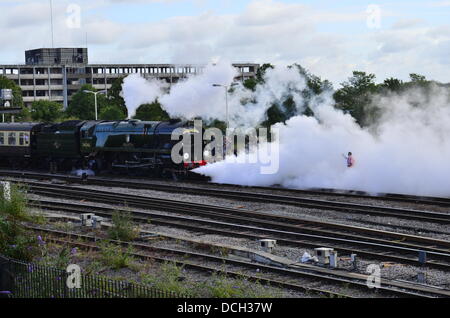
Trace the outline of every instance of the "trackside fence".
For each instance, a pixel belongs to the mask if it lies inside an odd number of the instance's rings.
[[[187,298],[189,297],[168,291],[160,290],[144,285],[109,279],[104,277],[93,275],[80,274],[80,288],[68,288],[67,281],[70,274],[62,270],[19,261],[5,257],[0,255],[0,298],[4,297],[17,298]]]

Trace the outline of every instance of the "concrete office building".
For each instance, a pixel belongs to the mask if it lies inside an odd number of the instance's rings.
[[[189,75],[202,72],[204,65],[147,64],[88,64],[88,48],[43,48],[41,49],[29,50],[25,52],[25,65],[0,65],[0,74],[12,80],[22,88],[24,105],[29,107],[34,100],[46,100],[62,102],[65,109],[73,96],[84,84],[90,84],[98,90],[109,90],[115,79],[134,73],[139,73],[146,78],[154,78],[165,80],[169,85]],[[238,70],[239,74],[236,80],[242,81],[255,77],[260,64],[246,63],[233,64]]]

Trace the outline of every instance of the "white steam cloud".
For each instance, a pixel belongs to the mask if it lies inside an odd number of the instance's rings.
[[[300,188],[313,188],[317,187],[360,190],[376,193],[384,192],[442,196],[450,196],[450,97],[448,90],[435,87],[424,107],[413,107],[409,102],[423,98],[418,91],[410,91],[398,96],[380,98],[376,103],[386,111],[375,133],[368,129],[362,129],[351,116],[335,109],[331,98],[312,107],[316,117],[298,116],[293,117],[284,124],[276,124],[280,132],[280,168],[276,174],[268,175],[259,174],[259,164],[229,164],[225,161],[199,168],[196,172],[212,177],[212,181],[216,182],[267,186],[277,184],[287,187]],[[352,150],[356,163],[354,167],[347,169],[345,159],[340,155]]]
[[[154,80],[148,81],[139,75],[135,74],[125,77],[122,87],[122,97],[124,98],[128,113],[129,118],[132,118],[136,113],[137,108],[141,105],[147,103],[151,103],[155,101],[155,99],[162,95],[164,91],[164,86],[162,82]]]
[[[296,188],[313,188],[318,187],[361,190],[374,193],[385,192],[443,196],[450,196],[450,90],[435,86],[427,98],[418,90],[410,90],[398,95],[379,97],[374,103],[384,111],[378,126],[364,129],[357,125],[352,117],[334,108],[334,101],[328,93],[316,98],[310,105],[315,117],[299,115],[293,117],[284,124],[280,123],[275,125],[279,130],[279,170],[274,174],[260,174],[260,164],[244,164],[228,159],[196,169],[197,172],[211,177],[213,182],[268,186],[276,184]],[[136,76],[129,76],[124,83],[124,97],[127,105],[132,111],[141,104],[158,98],[167,112],[174,117],[192,118],[198,116],[207,119],[225,119],[224,89],[212,87],[212,84],[230,84],[237,74],[231,66],[221,63],[206,67],[204,73],[172,86],[170,94],[164,94],[160,82],[148,82]],[[282,101],[289,91],[297,105],[303,105],[302,90],[306,89],[306,82],[296,69],[279,67],[267,70],[264,85],[259,85],[254,93],[238,85],[229,98],[230,122],[235,126],[253,127],[265,119],[266,110],[275,102]],[[356,162],[354,167],[348,169],[342,154],[352,151]],[[419,100],[420,107],[413,106]]]
[[[206,121],[217,119],[226,121],[225,87],[213,87],[214,84],[230,86],[238,75],[237,70],[229,63],[223,61],[216,64],[208,64],[201,74],[191,76],[173,85],[170,89],[170,94],[166,94],[167,84],[157,80],[146,80],[139,75],[131,75],[125,78],[122,92],[130,117],[134,116],[136,110],[141,104],[150,103],[158,99],[165,111],[173,118],[192,119],[199,116]],[[230,127],[236,127],[241,126],[254,127],[265,119],[266,110],[275,102],[283,101],[288,93],[288,89],[296,102],[302,99],[301,92],[296,90],[292,91],[292,88],[305,87],[305,79],[301,76],[296,68],[291,69],[279,67],[274,69],[268,69],[265,77],[266,81],[264,85],[258,85],[254,93],[243,87],[242,83],[233,83],[232,92],[228,94],[228,107]]]

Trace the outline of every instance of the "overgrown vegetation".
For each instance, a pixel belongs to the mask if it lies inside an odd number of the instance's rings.
[[[224,274],[220,274],[214,273],[210,281],[206,285],[208,292],[208,297],[219,298],[271,298],[279,296],[272,290],[266,286],[261,285],[258,281],[254,282],[249,281],[243,277],[231,279],[226,277]]]
[[[100,261],[105,265],[112,268],[117,270],[123,268],[129,267],[134,260],[134,258],[132,255],[134,251],[131,245],[127,248],[123,248],[120,246],[107,242],[99,242],[100,252]]]
[[[165,290],[193,297],[198,296],[198,291],[194,290],[185,284],[185,277],[183,274],[183,267],[171,262],[166,262],[161,265],[158,275],[152,275],[144,274],[142,278],[143,283],[151,286],[161,290]]]
[[[112,215],[112,226],[108,230],[108,237],[114,240],[127,241],[131,241],[135,239],[139,234],[139,229],[135,226],[133,221],[131,212],[118,211],[114,211]]]
[[[24,227],[23,222],[30,222],[34,219],[27,209],[27,200],[24,188],[15,185],[11,185],[10,200],[5,199],[3,192],[3,187],[0,187],[0,254],[23,261],[31,261],[35,255],[37,255],[39,251],[37,238],[29,231]]]
[[[67,245],[60,247],[61,246],[53,247],[51,251],[48,248],[46,244],[43,240],[38,238],[38,240],[42,254],[42,258],[37,262],[41,265],[47,266],[63,270],[66,270],[67,266],[73,263],[73,258],[77,253],[77,248],[71,248]]]
[[[276,297],[281,296],[269,286],[265,286],[258,282],[253,282],[249,281],[243,277],[230,278],[223,274],[214,273],[207,281],[201,282],[195,282],[189,281],[183,266],[179,266],[175,263],[171,262],[165,262],[160,268],[157,274],[153,275],[147,274],[142,274],[142,282],[158,289],[165,290],[169,290],[184,295],[192,297],[225,298],[263,298]]]

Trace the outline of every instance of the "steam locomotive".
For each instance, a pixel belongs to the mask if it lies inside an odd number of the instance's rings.
[[[161,122],[132,120],[118,121],[77,121],[57,123],[0,123],[0,164],[10,167],[23,169],[28,168],[47,169],[52,172],[63,171],[72,171],[76,169],[89,169],[96,172],[122,170],[138,172],[156,176],[169,175],[175,176],[185,174],[192,169],[207,163],[202,158],[191,158],[186,154],[180,153],[186,160],[180,163],[174,163],[171,157],[172,148],[179,140],[171,140],[172,131],[179,128],[191,138],[196,134],[202,134],[192,126],[192,122],[178,121]],[[190,154],[196,153],[192,150]]]

